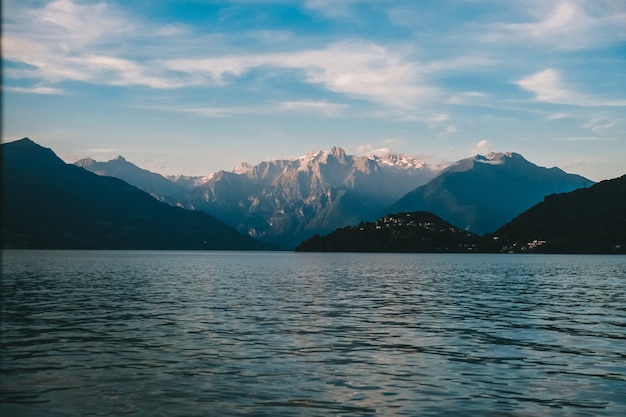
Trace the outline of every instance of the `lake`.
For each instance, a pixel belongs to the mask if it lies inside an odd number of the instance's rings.
[[[235,416],[392,416],[626,416],[626,256],[399,254],[334,254],[273,252],[27,251],[10,250],[2,252],[0,415],[5,416]]]

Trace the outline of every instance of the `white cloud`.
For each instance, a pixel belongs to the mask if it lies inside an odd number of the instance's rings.
[[[527,11],[536,20],[520,23],[497,23],[490,26],[482,39],[492,42],[538,43],[547,44],[556,49],[580,49],[610,42],[618,42],[626,38],[626,14],[617,2],[613,8],[610,3],[605,2],[601,5],[593,1],[588,2],[580,0],[567,0],[556,3],[541,1],[526,1]],[[605,7],[597,10],[596,6]]]
[[[31,94],[54,95],[63,95],[67,93],[63,90],[58,88],[41,86],[37,86],[33,87],[4,87],[3,89],[4,91],[20,93]]]
[[[162,65],[168,69],[186,74],[197,82],[208,77],[210,81],[217,83],[224,82],[224,75],[238,76],[253,68],[282,68],[302,71],[307,82],[321,85],[328,90],[369,101],[403,107],[410,106],[422,101],[431,99],[437,95],[437,90],[424,84],[419,78],[420,70],[419,66],[399,54],[394,54],[383,47],[369,42],[339,42],[322,49],[291,52],[198,59],[176,59],[161,61]]]
[[[570,104],[577,99],[576,94],[566,88],[563,84],[559,73],[552,69],[547,69],[521,79],[514,83],[525,90],[535,94],[537,101],[545,102]]]
[[[133,30],[133,24],[105,2],[93,4],[78,4],[70,0],[57,0],[40,9],[35,9],[29,13],[43,24],[50,24],[46,35],[57,41],[61,41],[72,46],[82,45],[100,39],[105,35],[109,37],[115,34],[127,33]]]
[[[619,119],[603,115],[594,116],[594,117],[582,126],[584,128],[589,129],[593,132],[598,135],[605,135],[606,131],[610,130],[616,126],[620,121]]]
[[[541,102],[559,104],[582,106],[626,106],[626,100],[613,100],[598,98],[578,93],[563,83],[559,72],[553,69],[546,69],[521,79],[515,82],[519,87],[535,95],[535,100]]]
[[[485,155],[493,151],[493,149],[491,145],[488,140],[480,140],[471,151],[471,155]]]
[[[435,89],[423,84],[419,78],[419,67],[399,54],[395,54],[383,47],[369,42],[340,42],[323,49],[269,56],[266,63],[282,67],[304,70],[308,82],[322,85],[331,91],[371,101],[399,106],[409,106],[421,101],[430,99],[437,94]]]
[[[287,69],[301,72],[306,83],[318,85],[331,92],[380,104],[408,108],[437,96],[438,90],[426,84],[422,76],[428,71],[402,53],[374,43],[361,41],[332,42],[323,48],[269,53],[245,53],[226,55],[216,52],[211,56],[206,56],[207,47],[200,50],[192,47],[193,54],[183,57],[173,41],[159,45],[159,56],[142,46],[151,35],[163,40],[186,33],[186,28],[172,24],[159,27],[151,27],[130,21],[118,11],[106,3],[79,4],[69,0],[58,0],[40,9],[28,10],[5,26],[5,34],[2,41],[4,59],[29,65],[10,68],[6,76],[13,78],[44,80],[48,82],[77,81],[105,85],[128,86],[143,86],[156,89],[168,89],[192,86],[216,86],[228,84],[252,69]]]

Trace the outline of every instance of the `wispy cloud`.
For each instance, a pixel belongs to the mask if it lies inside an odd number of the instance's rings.
[[[556,3],[552,2],[527,1],[521,4],[526,5],[529,16],[532,20],[520,23],[495,23],[490,25],[482,38],[489,42],[497,42],[534,43],[547,44],[556,49],[568,49],[572,50],[586,48],[602,43],[613,42],[626,39],[626,14],[623,9],[618,3],[602,2],[602,7],[598,13],[596,6],[601,2],[576,0],[567,0]]]
[[[604,115],[598,115],[593,117],[586,123],[581,126],[584,128],[589,129],[593,132],[598,135],[602,135],[613,128],[621,121],[617,118]]]
[[[536,101],[548,103],[571,105],[587,107],[598,106],[615,106],[617,107],[626,106],[626,100],[613,100],[595,97],[577,92],[571,87],[566,85],[562,80],[561,74],[557,71],[553,69],[546,69],[523,78],[514,83],[522,89],[534,94]]]
[[[223,83],[228,76],[238,76],[254,68],[280,68],[301,71],[308,83],[319,85],[330,91],[369,101],[403,107],[431,99],[438,94],[437,89],[426,84],[419,76],[421,72],[419,65],[382,46],[368,42],[351,41],[335,43],[321,49],[279,53],[235,56],[198,59],[177,59],[158,62],[168,69],[186,75],[189,79],[199,83],[205,80],[215,83]]]
[[[58,0],[41,9],[29,10],[25,13],[31,21],[19,20],[7,25],[7,36],[2,38],[4,59],[28,65],[11,69],[9,76],[15,78],[44,80],[50,82],[75,81],[114,86],[141,86],[156,89],[169,89],[197,86],[211,87],[225,85],[253,69],[287,69],[302,72],[304,82],[320,86],[327,91],[377,103],[401,107],[411,106],[429,99],[437,94],[437,89],[429,85],[422,76],[428,68],[413,61],[400,52],[369,41],[344,41],[332,42],[321,48],[267,53],[237,53],[228,55],[210,54],[205,50],[198,56],[178,57],[173,44],[161,52],[175,57],[167,59],[149,55],[136,46],[146,36],[144,32],[152,33],[156,36],[175,36],[185,31],[183,27],[170,24],[159,27],[146,27],[130,21],[105,3],[89,4],[77,4],[69,0]],[[115,41],[123,34],[125,39],[123,48]],[[38,27],[34,32],[23,30],[22,26]]]
[[[19,93],[30,94],[53,95],[63,95],[68,93],[61,89],[52,87],[38,86],[33,87],[3,87],[3,91],[14,92]]]

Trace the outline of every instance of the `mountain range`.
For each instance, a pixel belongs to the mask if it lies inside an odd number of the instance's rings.
[[[276,249],[271,245],[241,234],[231,227],[202,211],[190,211],[158,201],[145,192],[117,178],[97,175],[79,167],[67,164],[57,157],[52,150],[40,146],[27,138],[2,145],[2,248],[108,249]]]
[[[241,232],[287,248],[292,248],[305,239],[317,233],[323,233],[376,216],[383,208],[416,187],[424,184],[436,176],[437,170],[427,165],[422,161],[405,155],[388,153],[374,153],[364,156],[347,155],[342,148],[335,147],[328,151],[313,151],[299,158],[267,161],[254,166],[243,163],[231,171],[220,171],[204,177],[170,177],[168,181],[179,187],[173,190],[165,187],[167,179],[157,174],[151,175],[119,157],[109,162],[97,163],[87,160],[77,161],[78,165],[95,173],[119,177],[165,201],[174,202],[183,207],[204,211],[226,222]],[[185,197],[181,197],[181,187],[186,189]]]
[[[315,234],[324,234],[341,227],[375,219],[388,213],[429,211],[457,226],[479,234],[492,232],[543,199],[546,195],[565,192],[592,185],[592,181],[578,175],[566,173],[560,169],[539,167],[515,153],[491,153],[485,156],[478,155],[457,162],[442,170],[406,155],[382,152],[359,156],[349,155],[341,148],[335,147],[328,151],[313,151],[299,158],[266,161],[253,166],[244,163],[230,171],[221,171],[202,177],[165,177],[142,169],[120,157],[107,162],[96,162],[89,159],[79,161],[75,164],[98,174],[118,177],[140,188],[161,200],[187,208],[205,211],[244,233],[289,249]]]
[[[203,211],[224,222],[244,234],[290,250],[309,237],[363,221],[371,221],[388,213],[424,211],[431,212],[458,227],[479,234],[492,232],[548,195],[591,186],[593,182],[574,174],[568,174],[559,169],[538,167],[516,153],[496,153],[464,159],[442,170],[406,155],[378,151],[364,156],[349,155],[341,148],[335,147],[328,151],[313,151],[299,158],[266,161],[253,166],[244,163],[230,171],[221,171],[202,177],[166,177],[140,168],[120,156],[107,162],[98,162],[92,159],[82,159],[74,164],[103,177],[116,177],[148,193],[159,201],[190,210]],[[4,144],[4,148],[18,145]],[[24,143],[35,143],[25,138]]]
[[[300,251],[335,252],[434,252],[541,253],[626,254],[626,175],[616,179],[603,181],[588,188],[548,196],[542,201],[491,234],[480,236],[458,228],[429,212],[418,212],[391,214],[372,222],[366,222],[338,229],[327,235],[317,235],[301,243],[295,250]]]

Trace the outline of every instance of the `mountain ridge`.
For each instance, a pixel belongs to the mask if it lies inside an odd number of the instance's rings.
[[[546,195],[564,192],[593,185],[593,182],[579,175],[566,173],[560,169],[540,167],[528,161],[520,154],[509,152],[507,153],[491,153],[486,156],[479,155],[461,160],[441,171],[439,175],[428,183],[408,193],[386,209],[385,213],[423,211],[428,211],[448,220],[452,223],[480,235],[485,233],[492,232],[509,221],[517,215],[543,200]]]
[[[428,165],[416,158],[382,149],[360,156],[350,155],[342,148],[336,146],[327,151],[313,150],[297,158],[269,160],[253,165],[244,162],[229,171],[223,170],[201,177],[163,177],[154,173],[150,180],[159,180],[159,185],[143,182],[142,178],[122,177],[163,201],[192,209],[202,210],[224,221],[241,232],[291,249],[310,236],[327,233],[339,227],[369,221],[388,213],[422,211],[432,212],[456,225],[479,234],[493,231],[548,195],[590,185],[594,183],[576,174],[568,174],[558,168],[539,167],[515,152],[494,152],[460,160],[442,170]],[[120,158],[102,164],[99,172],[93,163],[85,164],[92,171],[122,176],[110,169],[101,168],[107,165],[133,164]],[[176,193],[170,192],[162,185],[168,181],[176,182]],[[135,172],[144,175],[149,172],[136,167]]]
[[[232,228],[204,212],[194,212],[160,202],[148,194],[118,178],[96,175],[80,167],[63,162],[52,150],[41,146],[27,138],[2,145],[2,248],[110,249],[276,249],[270,245],[240,234]]]
[[[311,151],[297,158],[263,161],[255,165],[243,163],[229,171],[223,170],[201,177],[173,176],[166,178],[154,173],[148,178],[145,170],[138,168],[119,170],[120,161],[115,160],[99,163],[84,159],[75,163],[99,174],[117,176],[150,193],[161,200],[188,208],[202,210],[226,222],[241,232],[270,241],[288,248],[293,247],[310,235],[359,221],[364,217],[370,217],[378,210],[416,186],[428,182],[437,172],[422,161],[403,154],[394,154],[390,152],[377,152],[364,156],[349,155],[342,147],[334,147],[327,151]],[[174,182],[177,186],[176,193],[171,193],[163,185],[164,180]]]

